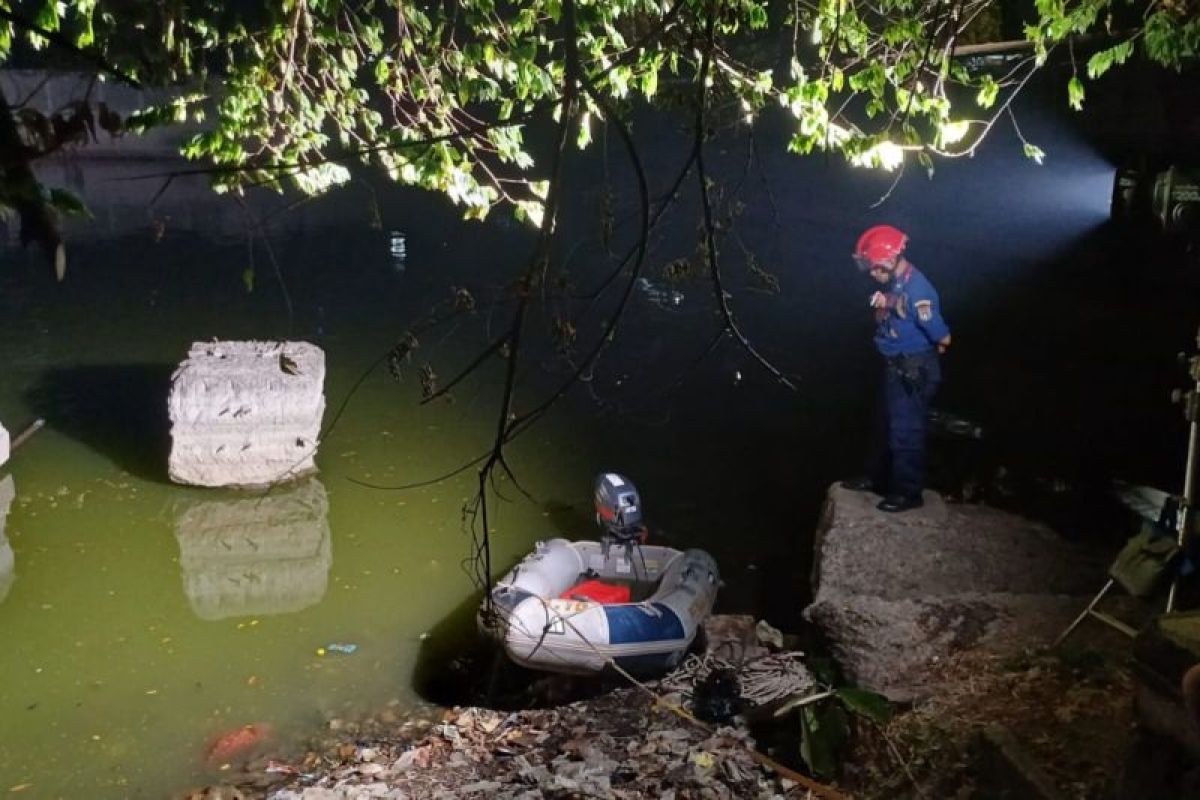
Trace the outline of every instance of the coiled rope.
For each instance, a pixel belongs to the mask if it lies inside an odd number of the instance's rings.
[[[690,654],[677,669],[659,681],[658,686],[661,691],[692,695],[696,685],[717,670],[729,670],[737,675],[741,697],[753,706],[759,706],[784,697],[798,695],[812,691],[817,687],[817,682],[802,662],[803,652],[780,652],[767,655],[739,664],[715,656]]]

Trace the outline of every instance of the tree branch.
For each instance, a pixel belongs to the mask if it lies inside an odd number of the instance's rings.
[[[16,27],[42,37],[56,46],[76,55],[91,63],[102,71],[118,78],[134,88],[140,89],[144,88],[140,81],[125,72],[99,54],[82,49],[67,37],[57,32],[48,30],[29,20],[15,14],[6,8],[0,6],[0,20],[8,21]]]
[[[703,154],[703,145],[706,123],[707,78],[711,62],[711,54],[715,39],[716,9],[711,9],[706,24],[706,47],[702,55],[700,71],[697,80],[697,105],[693,149],[697,170],[698,183],[703,213],[706,255],[715,295],[725,326],[742,347],[766,370],[779,382],[793,391],[797,391],[796,385],[757,350],[742,332],[734,319],[723,285],[718,258],[714,223]]]

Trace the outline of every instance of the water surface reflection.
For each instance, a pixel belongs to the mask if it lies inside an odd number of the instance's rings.
[[[12,548],[5,534],[5,526],[11,504],[15,496],[15,486],[11,475],[6,475],[0,482],[0,602],[4,602],[15,579],[15,559]]]
[[[282,614],[297,611],[319,603],[326,591],[332,559],[331,533],[328,518],[328,499],[324,485],[314,476],[294,485],[277,487],[266,493],[254,495],[232,494],[215,499],[189,499],[179,501],[175,509],[175,535],[180,547],[180,562],[184,591],[195,614],[202,619],[213,620],[239,616]]]

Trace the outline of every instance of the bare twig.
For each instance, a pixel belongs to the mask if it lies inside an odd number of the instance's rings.
[[[921,784],[914,775],[907,760],[902,756],[894,742],[881,724],[875,726],[884,740],[893,758],[903,771],[911,784],[920,796],[925,800],[929,800],[929,796]]]
[[[710,58],[715,35],[716,13],[714,9],[709,15],[706,25],[706,47],[702,57],[700,71],[697,82],[698,87],[693,149],[704,221],[705,249],[716,300],[726,327],[738,343],[766,370],[779,382],[793,391],[798,390],[795,384],[757,350],[740,329],[733,317],[721,276],[712,209],[703,151],[707,89],[707,77],[711,62]]]

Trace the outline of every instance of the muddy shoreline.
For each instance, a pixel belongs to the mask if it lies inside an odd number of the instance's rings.
[[[667,702],[656,702],[643,688],[624,685],[557,707],[511,711],[484,708],[427,706],[402,715],[392,706],[359,721],[333,719],[305,751],[287,754],[259,751],[227,765],[223,782],[180,794],[187,800],[403,800],[486,797],[501,800],[548,798],[670,799],[855,797],[870,800],[878,798],[985,797],[1020,787],[1031,775],[1046,786],[1047,798],[1119,798],[1134,729],[1129,655],[1106,640],[1058,653],[1043,651],[1007,659],[980,650],[966,651],[938,667],[939,691],[931,700],[897,708],[894,718],[880,726],[858,718],[828,792],[814,791],[763,765],[752,751],[768,755],[789,768],[803,770],[793,716],[765,724],[753,709],[722,726],[694,724],[668,707],[695,708],[689,695],[672,692],[666,681],[654,685]],[[1015,767],[999,749],[1018,747],[1022,762]]]

